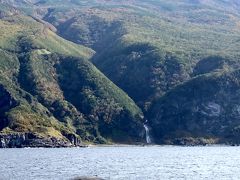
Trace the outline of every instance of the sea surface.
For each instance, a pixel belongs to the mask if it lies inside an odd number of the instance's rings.
[[[40,148],[32,149],[0,149],[0,179],[6,180],[10,179],[23,180],[36,180],[40,179],[47,180],[55,179],[64,180],[85,176],[90,177],[100,177],[104,179],[123,180],[163,180],[172,179],[176,180],[187,179],[187,180],[214,179],[218,180],[225,179],[233,179],[240,180],[240,147],[213,146],[207,147],[188,147],[166,146],[147,146],[143,147],[137,146],[125,146],[121,147],[103,147],[47,149]]]

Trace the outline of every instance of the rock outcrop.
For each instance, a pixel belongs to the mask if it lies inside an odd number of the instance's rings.
[[[39,135],[32,133],[14,133],[10,134],[0,134],[0,148],[14,148],[33,147],[44,147],[48,148],[63,147],[76,147],[74,146],[82,147],[84,146],[78,138],[74,135],[69,135],[69,139],[60,139],[53,137],[47,137],[49,138],[44,137],[40,137]]]

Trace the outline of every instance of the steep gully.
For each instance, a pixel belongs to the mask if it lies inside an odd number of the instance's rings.
[[[41,20],[41,18],[32,16],[32,18],[33,18],[37,21],[45,25],[45,26],[47,25],[48,27],[52,27],[50,28],[48,28],[58,34],[60,37],[61,35],[61,33],[57,33],[58,30],[49,22],[47,20],[47,16],[54,10],[50,8],[48,8],[48,12],[47,15],[43,16]],[[151,135],[151,127],[149,125],[147,119],[143,124],[143,126],[145,130],[145,136],[146,142],[147,144],[151,144],[154,143]],[[43,19],[45,20],[42,20]]]

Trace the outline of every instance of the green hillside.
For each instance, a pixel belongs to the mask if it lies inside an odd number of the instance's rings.
[[[142,141],[142,135],[143,129],[142,120],[143,116],[141,111],[129,97],[102,74],[89,60],[95,52],[92,50],[83,46],[77,45],[56,35],[47,24],[37,21],[30,17],[25,16],[18,12],[15,14],[6,15],[0,19],[0,29],[1,33],[0,48],[0,69],[1,99],[0,104],[1,108],[0,117],[0,132],[5,136],[15,137],[15,134],[24,133],[33,134],[37,142],[30,142],[34,146],[67,146],[71,143],[76,145],[76,138],[81,142],[99,143],[120,142],[133,142]],[[13,138],[12,147],[19,143],[20,139]],[[39,141],[41,145],[36,145]],[[30,144],[21,144],[24,145],[32,145]]]
[[[238,99],[238,77],[240,53],[240,3],[236,0],[180,0],[176,1],[158,0],[113,0],[109,1],[101,0],[66,0],[45,0],[13,1],[3,0],[0,10],[0,43],[2,62],[0,66],[1,80],[1,97],[4,97],[4,109],[0,114],[2,121],[2,132],[36,132],[40,134],[54,134],[58,137],[69,139],[69,134],[74,135],[84,141],[101,143],[112,142],[121,142],[128,143],[144,141],[144,134],[143,123],[147,121],[156,143],[184,144],[229,143],[238,143],[238,116],[237,111],[238,103],[233,99]],[[21,111],[28,112],[19,120],[13,118]],[[15,124],[11,125],[9,118],[14,120]],[[37,127],[45,127],[40,132]],[[36,120],[32,121],[32,116],[36,116]]]
[[[134,1],[126,3],[126,1],[111,1],[107,3],[103,1],[97,1],[94,3],[86,1],[85,6],[81,5],[70,11],[67,7],[72,5],[66,3],[64,9],[60,4],[53,7],[50,12],[43,16],[45,20],[50,22],[57,27],[59,34],[63,37],[76,43],[90,47],[97,52],[91,60],[104,74],[120,87],[143,108],[147,109],[154,99],[158,98],[179,84],[188,80],[193,76],[192,72],[197,62],[212,56],[217,56],[234,60],[239,58],[239,12],[234,6],[235,0],[226,11],[224,2],[186,1],[171,2],[163,0],[156,0],[154,1]],[[50,4],[42,4],[43,7]]]
[[[197,77],[184,84],[177,87],[155,102],[154,102],[150,112],[149,111],[150,120],[153,130],[154,135],[158,141],[158,143],[170,143],[174,144],[178,143],[183,145],[188,143],[193,144],[199,141],[200,136],[202,143],[210,141],[217,143],[228,143],[239,144],[239,70],[235,70],[228,72],[217,72],[213,74],[208,74]]]

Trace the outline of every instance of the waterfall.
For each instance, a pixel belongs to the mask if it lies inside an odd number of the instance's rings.
[[[146,136],[146,140],[147,144],[151,144],[152,142],[150,135],[150,131],[148,126],[145,122],[143,125],[145,129]]]

